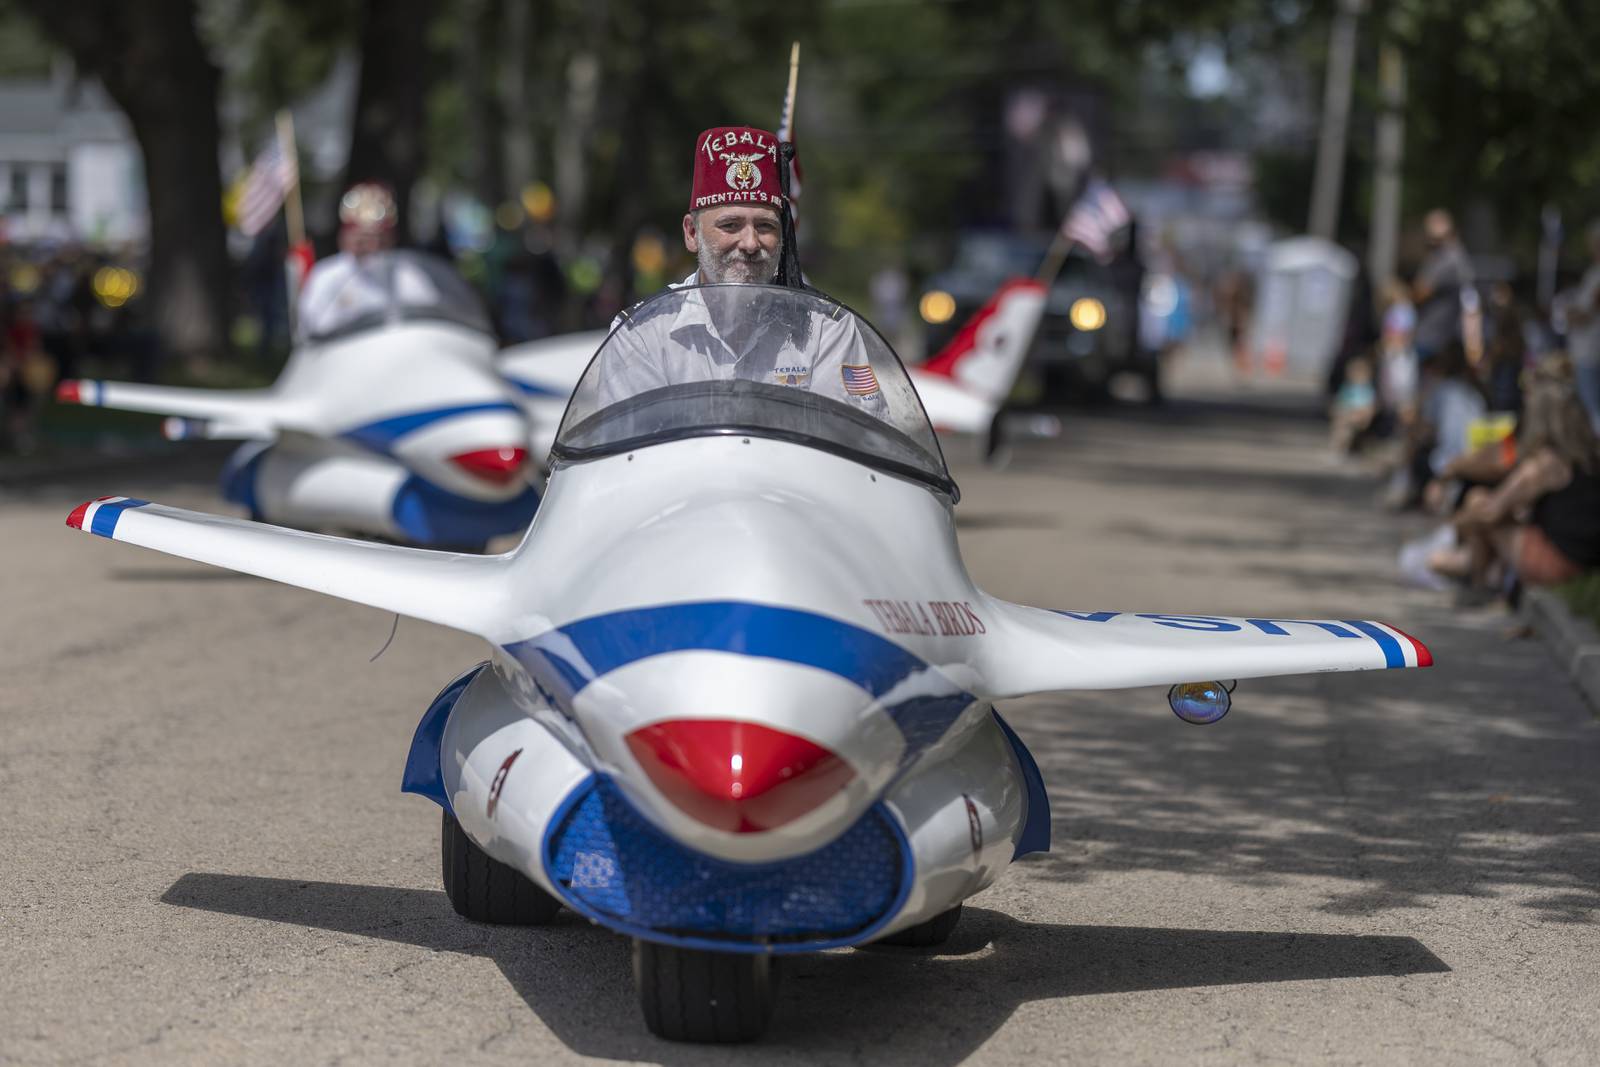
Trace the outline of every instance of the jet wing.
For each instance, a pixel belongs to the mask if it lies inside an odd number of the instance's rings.
[[[183,510],[126,497],[104,497],[81,505],[67,517],[67,525],[96,535],[292,585],[494,639],[498,621],[510,617],[505,605],[507,583],[504,557],[457,554],[386,545],[290,530],[265,524]]]
[[[1320,672],[1432,666],[1432,657],[1424,645],[1391,625],[1365,620],[1307,620],[1112,612],[1048,611],[989,598],[992,623],[979,669],[990,691],[982,695],[995,699],[1052,691],[1119,688]]]
[[[268,436],[293,416],[289,406],[274,390],[220,390],[171,387],[112,381],[68,380],[59,383],[56,393],[57,402],[182,417],[184,423],[174,423],[167,428],[168,437],[190,437],[197,436],[243,438]]]

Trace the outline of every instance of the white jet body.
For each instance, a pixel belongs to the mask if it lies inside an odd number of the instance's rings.
[[[437,304],[426,307],[396,307],[295,347],[276,383],[263,390],[186,389],[110,381],[63,382],[60,398],[82,404],[169,415],[164,427],[167,437],[247,440],[223,472],[223,495],[255,517],[278,525],[372,535],[420,545],[465,546],[524,529],[538,502],[535,471],[528,461],[528,421],[517,394],[494,369],[495,341],[471,293],[444,286]]]
[[[889,414],[881,421],[836,400],[772,382],[758,347],[794,341],[845,310],[815,295],[762,287],[720,286],[662,294],[666,313],[687,299],[712,304],[712,321],[747,312],[766,325],[727,365],[708,355],[706,375],[605,405],[598,402],[610,341],[579,384],[556,442],[546,497],[522,544],[511,553],[479,557],[364,544],[108,497],[79,507],[68,523],[113,538],[295,584],[480,635],[489,643],[489,660],[445,687],[418,725],[403,785],[444,805],[478,847],[596,922],[647,942],[732,953],[792,953],[869,942],[941,914],[992,882],[1013,858],[1049,848],[1050,820],[1044,784],[1026,748],[993,711],[993,702],[1036,693],[1429,664],[1427,650],[1396,629],[1364,620],[1285,620],[1042,610],[995,599],[974,586],[960,558],[952,509],[958,496],[903,367],[864,322],[859,366],[870,367]]]
[[[516,392],[529,422],[532,454],[542,461],[549,453],[567,405],[583,373],[606,338],[607,330],[563,334],[506,347],[496,356],[496,367]]]

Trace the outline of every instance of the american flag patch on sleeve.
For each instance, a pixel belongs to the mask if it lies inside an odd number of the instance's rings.
[[[854,365],[844,364],[841,368],[843,383],[848,394],[860,396],[870,395],[879,392],[879,386],[872,369],[869,365]]]

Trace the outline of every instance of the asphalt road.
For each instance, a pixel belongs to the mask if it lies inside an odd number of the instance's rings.
[[[1371,507],[1367,483],[1324,461],[1322,428],[1303,403],[1182,390],[1169,412],[1072,415],[1060,440],[1023,443],[1002,473],[959,463],[961,541],[973,576],[999,596],[1062,608],[1388,619],[1429,643],[1437,668],[1242,683],[1229,719],[1208,729],[1180,724],[1152,689],[1037,699],[1002,708],[1039,757],[1054,803],[1055,851],[1021,862],[976,900],[944,949],[842,951],[792,961],[763,1057],[767,1062],[1060,1063],[1583,1063],[1600,1050],[1600,727],[1542,645],[1506,639],[1503,614],[1460,614],[1391,582],[1387,567],[1403,528]],[[752,1053],[658,1043],[638,1020],[624,940],[570,918],[547,930],[492,929],[458,920],[440,890],[436,807],[397,788],[414,723],[437,689],[480,656],[474,640],[406,620],[378,661],[390,616],[71,532],[61,522],[78,500],[108,492],[216,509],[209,462],[0,492],[0,1062],[258,1063],[651,1061],[692,1064],[745,1061]]]

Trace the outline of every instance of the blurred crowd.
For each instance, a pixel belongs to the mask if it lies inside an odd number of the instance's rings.
[[[1450,592],[1463,604],[1516,599],[1522,586],[1563,584],[1600,565],[1600,264],[1600,223],[1588,232],[1591,263],[1576,285],[1539,309],[1507,281],[1480,282],[1448,211],[1434,210],[1424,220],[1425,254],[1411,277],[1387,280],[1370,312],[1358,307],[1330,379],[1331,446],[1339,456],[1365,452],[1378,458],[1384,475],[1383,504],[1394,511],[1418,511],[1437,520],[1427,534],[1405,545],[1400,554],[1401,572],[1415,584]]]
[[[142,283],[137,267],[123,265],[124,257],[69,244],[32,247],[0,244],[0,451],[31,452],[38,443],[38,417],[57,380],[75,375],[84,360],[113,354],[129,370],[148,372],[153,343],[148,332],[139,328],[135,300]]]

